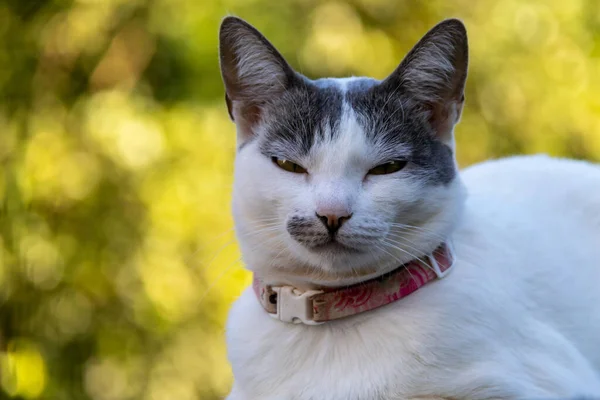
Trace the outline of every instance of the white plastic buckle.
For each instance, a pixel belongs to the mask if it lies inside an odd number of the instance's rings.
[[[445,271],[441,271],[438,263],[433,254],[429,255],[428,258],[430,262],[434,272],[437,276],[438,279],[441,279],[448,275],[453,269],[455,262],[455,255],[453,247],[451,243],[447,242],[446,244],[447,250],[451,259],[451,263],[449,267]]]
[[[298,324],[302,323],[308,325],[319,325],[323,322],[317,322],[312,320],[313,314],[313,307],[312,296],[322,293],[324,291],[316,290],[310,290],[302,292],[297,289],[290,286],[283,286],[279,287],[271,287],[271,290],[277,293],[277,313],[269,315],[284,322]]]

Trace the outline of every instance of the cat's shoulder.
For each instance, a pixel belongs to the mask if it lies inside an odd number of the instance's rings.
[[[571,198],[577,197],[577,193],[581,193],[584,201],[590,201],[595,196],[595,202],[600,202],[600,193],[591,193],[591,188],[600,186],[600,166],[586,161],[559,158],[541,154],[529,156],[517,156],[493,160],[473,165],[461,171],[461,176],[470,193],[491,193],[501,196],[519,196],[523,199],[529,197],[546,196],[562,198],[566,193],[571,192]]]
[[[466,180],[489,179],[492,177],[502,179],[514,179],[516,176],[521,178],[531,176],[547,177],[566,176],[576,177],[580,176],[584,178],[591,176],[596,180],[600,175],[600,166],[586,161],[554,157],[544,154],[535,154],[537,155],[515,156],[490,160],[469,166],[461,171],[462,177]]]

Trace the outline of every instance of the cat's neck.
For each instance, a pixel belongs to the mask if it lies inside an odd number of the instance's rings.
[[[327,289],[334,289],[346,287],[375,279],[391,272],[414,260],[419,259],[421,260],[429,256],[436,248],[439,244],[432,245],[432,247],[414,256],[408,255],[404,258],[375,262],[362,270],[355,270],[346,274],[335,271],[329,272],[312,267],[306,266],[295,268],[271,268],[267,269],[257,268],[255,267],[261,263],[251,264],[247,266],[252,271],[255,277],[259,278],[265,285],[272,286],[291,286],[300,290]]]
[[[401,266],[396,261],[383,266],[379,266],[377,270],[369,273],[359,274],[352,276],[346,276],[333,273],[329,274],[322,272],[315,274],[300,275],[290,274],[289,271],[271,271],[265,274],[259,274],[261,281],[270,286],[292,286],[301,290],[305,290],[329,288],[336,288],[349,286],[373,279],[390,272]]]

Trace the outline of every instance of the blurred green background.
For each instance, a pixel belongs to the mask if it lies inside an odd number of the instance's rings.
[[[164,400],[221,399],[232,384],[224,346],[223,327],[229,305],[249,281],[235,244],[230,213],[234,127],[228,119],[218,67],[217,35],[220,19],[228,13],[244,17],[263,31],[298,70],[309,76],[371,75],[383,79],[427,29],[443,18],[455,16],[464,19],[470,34],[471,61],[466,110],[457,131],[460,164],[464,166],[492,157],[539,152],[596,160],[600,159],[600,1],[588,0],[417,1],[387,0],[320,1],[312,0],[269,1],[263,0],[0,0],[0,397],[23,399]]]

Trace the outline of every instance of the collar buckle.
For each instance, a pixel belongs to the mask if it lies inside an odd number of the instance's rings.
[[[274,318],[284,322],[309,325],[319,325],[323,322],[317,322],[313,320],[313,296],[323,293],[321,290],[310,290],[302,292],[294,287],[288,286],[275,286],[270,289],[277,294],[277,310],[275,314],[269,314]]]

